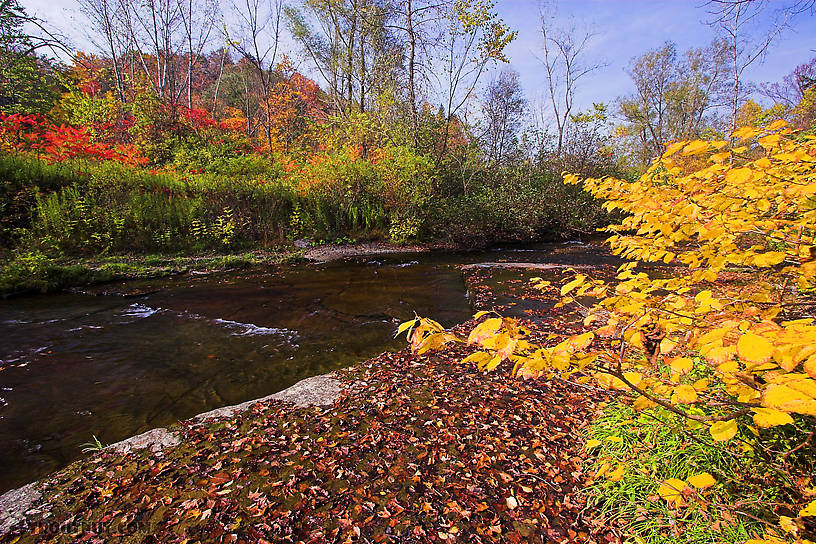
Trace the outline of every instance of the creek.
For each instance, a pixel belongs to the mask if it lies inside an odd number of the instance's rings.
[[[220,407],[239,403],[283,390],[301,379],[343,368],[388,350],[401,349],[406,341],[393,338],[397,325],[416,314],[433,317],[447,327],[469,319],[473,310],[460,265],[485,262],[588,264],[608,261],[603,253],[573,242],[465,253],[398,254],[353,258],[322,264],[302,264],[276,267],[267,271],[254,270],[106,284],[75,293],[40,296],[0,301],[0,492],[43,477],[84,455],[81,446],[96,436],[104,445]]]

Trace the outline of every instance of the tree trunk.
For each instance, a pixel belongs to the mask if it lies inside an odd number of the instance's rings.
[[[418,147],[418,116],[416,99],[415,76],[416,40],[413,24],[412,0],[406,0],[406,26],[409,39],[408,73],[409,96],[411,111],[411,119],[412,141],[414,149]]]

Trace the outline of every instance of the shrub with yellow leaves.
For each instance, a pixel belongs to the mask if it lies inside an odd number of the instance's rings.
[[[608,178],[579,180],[574,174],[565,175],[566,184],[580,184],[610,211],[622,211],[620,223],[607,227],[612,252],[626,260],[611,283],[581,273],[560,288],[561,303],[581,306],[586,331],[551,346],[532,345],[514,320],[491,316],[476,327],[466,341],[480,349],[468,358],[488,371],[506,360],[514,364],[514,374],[523,377],[556,377],[629,393],[634,409],[645,410],[658,406],[686,419],[688,430],[739,454],[765,460],[788,474],[791,502],[781,509],[798,517],[779,515],[780,535],[803,542],[814,537],[810,518],[816,514],[814,475],[793,467],[792,460],[812,451],[816,410],[816,337],[814,288],[816,284],[816,136],[798,136],[781,120],[762,128],[741,128],[732,135],[733,145],[726,141],[677,141],[636,181]],[[412,323],[412,343],[419,347],[451,341],[445,330],[430,330],[418,319]],[[695,481],[661,482],[659,494],[679,506],[685,488],[711,484],[707,474]],[[769,443],[767,437],[782,431],[786,440]],[[550,283],[538,280],[540,289],[551,289]],[[769,542],[779,538],[772,531]]]

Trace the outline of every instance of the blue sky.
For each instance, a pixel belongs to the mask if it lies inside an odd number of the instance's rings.
[[[590,63],[606,62],[608,66],[595,72],[582,81],[575,100],[581,108],[589,107],[593,101],[611,102],[618,96],[631,92],[632,86],[625,69],[631,59],[660,46],[667,40],[675,42],[680,50],[707,45],[715,36],[715,31],[705,23],[710,18],[704,0],[693,1],[679,0],[562,0],[557,6],[558,20],[568,22],[572,19],[576,23],[597,33],[587,49],[587,58]],[[527,96],[533,101],[544,91],[545,80],[540,61],[534,56],[542,48],[539,33],[539,8],[536,0],[502,0],[497,3],[500,13],[510,26],[519,32],[517,40],[511,44],[508,53],[512,67],[518,71]],[[816,56],[816,17],[808,14],[796,17],[791,26],[772,47],[764,63],[751,65],[745,77],[754,82],[777,81],[792,71],[794,67]],[[769,27],[773,21],[773,10],[784,3],[778,0],[769,0],[768,13],[759,26]]]
[[[591,28],[596,34],[587,51],[588,63],[604,62],[609,64],[582,81],[576,100],[578,108],[586,108],[594,101],[612,102],[616,97],[631,92],[631,84],[625,69],[631,59],[659,46],[668,39],[677,43],[679,50],[706,45],[714,36],[714,30],[704,23],[708,17],[704,0],[561,0],[556,7],[559,21],[574,22],[580,27]],[[539,2],[535,0],[497,0],[497,9],[510,27],[518,31],[518,38],[509,46],[508,53],[512,67],[519,72],[524,89],[531,102],[540,97],[546,82],[541,64],[534,54],[540,52],[541,42],[539,34]],[[796,66],[816,55],[816,15],[804,14],[794,20],[792,25],[772,47],[764,63],[753,65],[745,75],[748,80],[758,82],[779,80]],[[89,47],[84,35],[83,22],[75,0],[22,0],[22,4],[29,12],[39,15],[71,37],[81,49]],[[773,10],[786,4],[781,0],[768,0],[767,16],[760,23],[759,27],[771,25]]]

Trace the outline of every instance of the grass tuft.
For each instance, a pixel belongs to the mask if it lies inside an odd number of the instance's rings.
[[[598,509],[601,520],[617,527],[627,542],[642,544],[663,544],[682,542],[691,544],[718,543],[741,543],[763,532],[763,524],[759,519],[761,514],[751,511],[752,505],[772,503],[777,490],[772,487],[763,488],[754,484],[747,458],[696,438],[686,431],[685,422],[662,408],[639,413],[622,402],[612,402],[606,406],[587,434],[587,440],[595,439],[601,443],[589,452],[595,457],[592,475],[607,465],[613,469],[623,464],[623,474],[618,481],[602,476],[596,478],[586,489],[588,505]],[[708,471],[719,483],[701,492],[684,507],[674,507],[658,495],[659,483],[672,478],[685,479]],[[733,474],[746,474],[745,481],[737,488],[725,482],[733,481]]]

